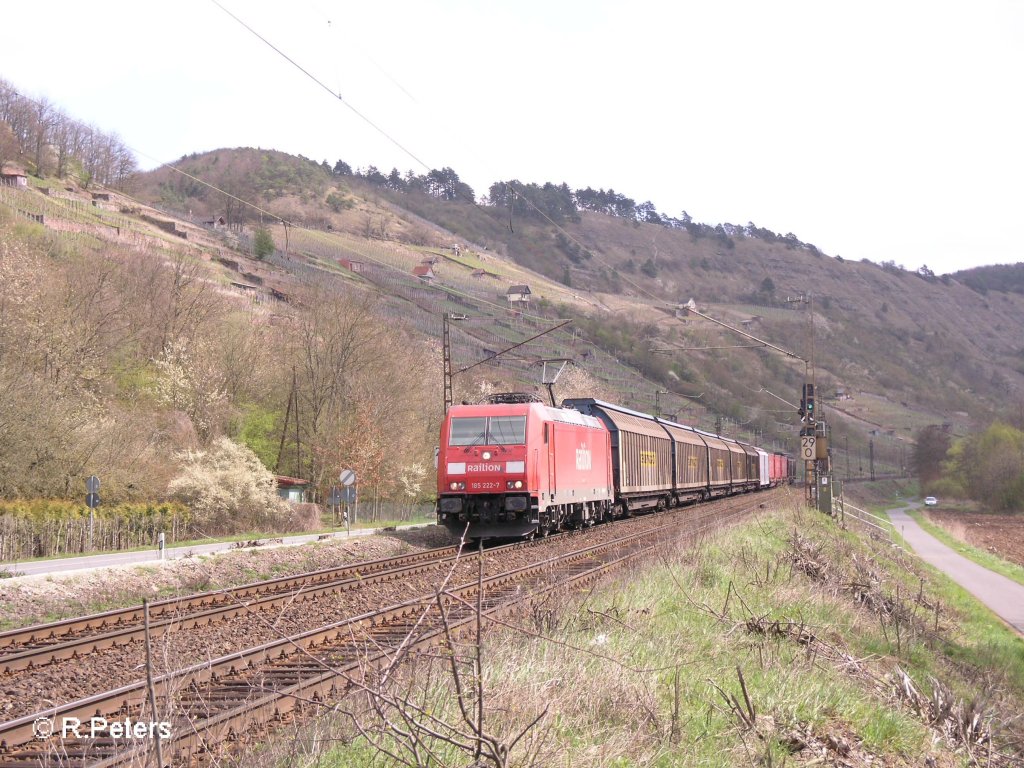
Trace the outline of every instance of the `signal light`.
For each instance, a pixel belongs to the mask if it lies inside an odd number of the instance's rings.
[[[810,383],[804,383],[803,388],[799,412],[802,420],[815,421],[815,401],[814,384]]]

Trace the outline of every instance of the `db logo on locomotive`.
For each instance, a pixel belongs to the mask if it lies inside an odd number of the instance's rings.
[[[586,446],[582,446],[576,450],[576,470],[592,470],[592,458],[591,451]]]

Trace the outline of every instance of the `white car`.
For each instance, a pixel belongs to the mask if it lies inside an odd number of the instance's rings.
[[[924,499],[924,504],[927,506],[936,506],[938,503],[937,498],[933,496],[929,496]]]

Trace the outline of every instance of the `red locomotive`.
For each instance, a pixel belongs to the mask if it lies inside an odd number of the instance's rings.
[[[509,394],[496,396],[487,404],[450,407],[442,426],[438,465],[438,522],[458,534],[471,538],[518,537],[599,523],[612,518],[714,497],[757,490],[787,481],[790,459],[737,441],[593,399],[567,399],[562,408],[548,407],[531,395]]]
[[[512,537],[601,522],[608,516],[613,495],[610,459],[609,434],[599,420],[570,409],[552,408],[524,397],[507,396],[491,404],[452,406],[442,425],[438,469],[438,521],[461,534],[470,521],[470,538]]]

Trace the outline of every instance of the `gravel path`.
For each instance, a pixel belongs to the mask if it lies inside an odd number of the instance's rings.
[[[896,529],[922,559],[940,569],[977,598],[1019,632],[1024,634],[1024,587],[1008,578],[981,566],[957,553],[922,529],[905,511],[918,505],[913,505],[901,509],[888,511],[889,516]]]

